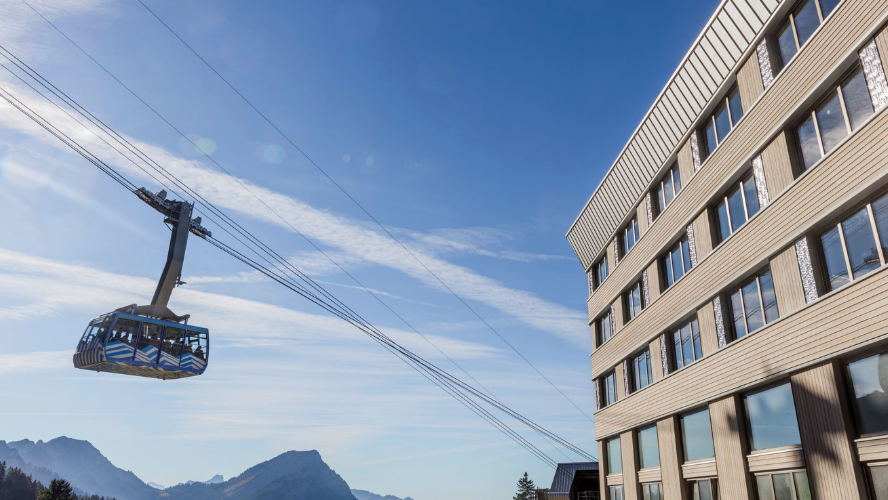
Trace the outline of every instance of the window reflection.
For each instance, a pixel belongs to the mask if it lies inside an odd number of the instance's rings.
[[[787,383],[761,392],[748,395],[744,398],[747,420],[750,431],[750,449],[755,451],[786,446],[801,445],[797,418],[790,384]]]
[[[851,389],[854,399],[855,417],[859,434],[864,435],[888,432],[888,352],[884,352],[878,355],[872,356],[850,363],[848,367]]]
[[[622,473],[621,446],[620,437],[616,437],[611,439],[607,440],[606,444],[607,460],[607,474],[617,474]]]
[[[699,412],[683,416],[681,420],[682,442],[685,461],[692,461],[715,457],[711,429],[709,411],[706,409]]]
[[[640,465],[642,469],[647,468],[660,467],[660,461],[657,430],[656,426],[651,426],[638,431],[639,443],[639,449]]]

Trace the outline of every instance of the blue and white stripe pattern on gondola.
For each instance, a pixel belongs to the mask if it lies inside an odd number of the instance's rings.
[[[191,369],[195,370],[202,371],[206,368],[206,361],[198,357],[192,353],[185,353],[182,357],[180,365],[181,368]]]
[[[132,346],[119,340],[111,340],[105,349],[105,357],[111,360],[120,359],[130,360],[133,359],[134,349]]]

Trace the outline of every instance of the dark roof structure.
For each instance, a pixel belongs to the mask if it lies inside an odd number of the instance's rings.
[[[577,463],[559,463],[554,476],[549,492],[549,498],[558,497],[569,497],[577,473],[581,471],[599,471],[599,462],[579,462]]]

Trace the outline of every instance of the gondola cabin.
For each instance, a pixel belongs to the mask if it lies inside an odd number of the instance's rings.
[[[75,368],[163,379],[175,379],[200,375],[207,368],[209,349],[209,333],[207,329],[123,312],[112,312],[92,320],[81,338],[74,356]]]

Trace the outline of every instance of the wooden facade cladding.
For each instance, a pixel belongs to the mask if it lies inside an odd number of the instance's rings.
[[[609,466],[606,462],[605,444],[604,441],[598,441],[599,472],[599,478],[603,476],[606,480],[599,480],[599,487],[600,499],[606,499],[608,490],[607,485],[606,476],[605,475]]]
[[[772,86],[744,116],[742,120],[691,179],[684,180],[682,192],[663,213],[594,295],[590,302],[589,311],[599,312],[648,264],[664,250],[664,243],[683,230],[725,185],[726,181],[734,176],[778,135],[788,120],[811,101],[820,96],[822,79],[847,66],[852,57],[856,57],[856,51],[864,34],[872,30],[883,21],[888,6],[867,0],[845,0],[831,15],[829,19],[783,71]],[[681,281],[695,274],[695,270]],[[771,206],[760,215],[771,211]]]
[[[687,184],[695,173],[695,168],[693,160],[693,155],[690,140],[687,140],[679,150],[677,157],[677,160],[680,176],[682,180],[683,186]]]
[[[636,216],[639,228],[639,236],[643,235],[647,232],[648,228],[648,224],[646,202],[642,201],[639,205],[636,210]]]
[[[660,450],[661,464],[660,471],[663,484],[665,498],[680,500],[688,500],[687,490],[683,487],[683,481],[680,463],[681,450],[678,421],[676,416],[670,416],[657,422],[658,445]]]
[[[762,162],[768,191],[771,198],[775,197],[784,191],[793,181],[795,168],[792,161],[789,146],[794,140],[791,136],[789,131],[781,131],[762,152]]]
[[[770,450],[754,453],[747,456],[750,472],[754,473],[759,472],[769,472],[782,470],[801,469],[806,467],[806,463],[802,447],[788,447],[790,448]]]
[[[698,325],[700,329],[701,341],[704,355],[708,355],[718,350],[719,346],[714,313],[713,305],[711,301],[706,301],[697,311],[697,315]]]
[[[660,275],[660,266],[658,260],[654,260],[647,268],[649,287],[649,293],[651,302],[655,300],[660,296],[662,281]]]
[[[888,436],[877,437],[858,439],[855,443],[860,462],[884,461],[888,461]]]
[[[739,63],[751,52],[760,32],[770,19],[772,14],[782,3],[777,0],[724,0],[685,57],[581,212],[566,236],[586,270],[621,222],[648,188],[651,182],[685,139],[689,130],[700,115],[708,111],[714,97],[719,96]]]
[[[715,459],[709,459],[707,460],[683,463],[681,467],[683,477],[686,479],[695,479],[713,477],[717,477],[717,464]]]
[[[770,261],[770,267],[773,279],[778,306],[778,310],[781,315],[787,315],[805,306],[806,302],[795,246],[791,246],[774,256]]]
[[[634,431],[628,431],[621,434],[621,451],[623,466],[624,500],[641,500],[638,485],[637,469],[638,471],[637,457],[635,452],[636,446],[636,435]]]
[[[840,368],[834,363],[828,363],[792,376],[793,394],[799,414],[807,417],[799,419],[800,433],[806,456],[807,469],[813,498],[867,498],[862,471],[856,459],[856,453],[847,430],[852,428],[847,402],[843,396],[843,389],[840,385],[838,374]]]
[[[746,454],[747,442],[744,428],[739,415],[742,411],[738,395],[733,395],[710,403],[709,408],[719,481],[719,486],[722,500],[748,500],[754,490],[751,477],[747,472]]]
[[[653,381],[656,382],[664,377],[661,359],[661,352],[660,339],[656,337],[649,345],[650,352],[652,360],[652,373]]]
[[[617,335],[595,353],[592,359],[593,376],[597,376],[604,368],[616,362],[654,337],[688,313],[749,273],[767,263],[768,259],[792,244],[804,233],[816,227],[838,211],[861,201],[885,184],[888,172],[888,142],[883,139],[888,133],[888,115],[883,108],[870,123],[849,138],[814,167],[794,182],[793,186],[772,202],[724,242],[710,255],[664,293]],[[704,169],[697,177],[702,178],[708,173]],[[659,231],[655,224],[650,232]],[[731,146],[726,140],[724,147]],[[766,93],[763,100],[771,95]]]
[[[863,278],[857,283],[832,293],[796,312],[674,373],[644,389],[644,397],[629,397],[595,413],[596,440],[604,438],[724,396],[753,387],[826,359],[888,339],[885,325],[888,320],[888,268],[884,268]]]
[[[702,260],[712,252],[713,242],[709,211],[708,209],[704,209],[693,221],[693,229],[695,237],[695,246],[698,260]]]
[[[617,485],[623,485],[624,481],[623,474],[608,474],[605,481],[608,486]]]
[[[619,401],[627,397],[626,390],[625,392],[624,376],[622,362],[620,362],[613,367],[615,373],[615,377],[617,400]]]
[[[885,27],[881,32],[876,38],[878,50],[883,63],[883,67],[888,68],[888,27]]]
[[[764,92],[764,87],[757,55],[754,51],[750,56],[741,66],[737,75],[737,85],[741,98],[741,102],[748,106],[756,101],[760,95]]]
[[[658,468],[654,468],[642,469],[638,471],[638,482],[641,484],[658,482],[662,482],[661,470],[658,466]]]

